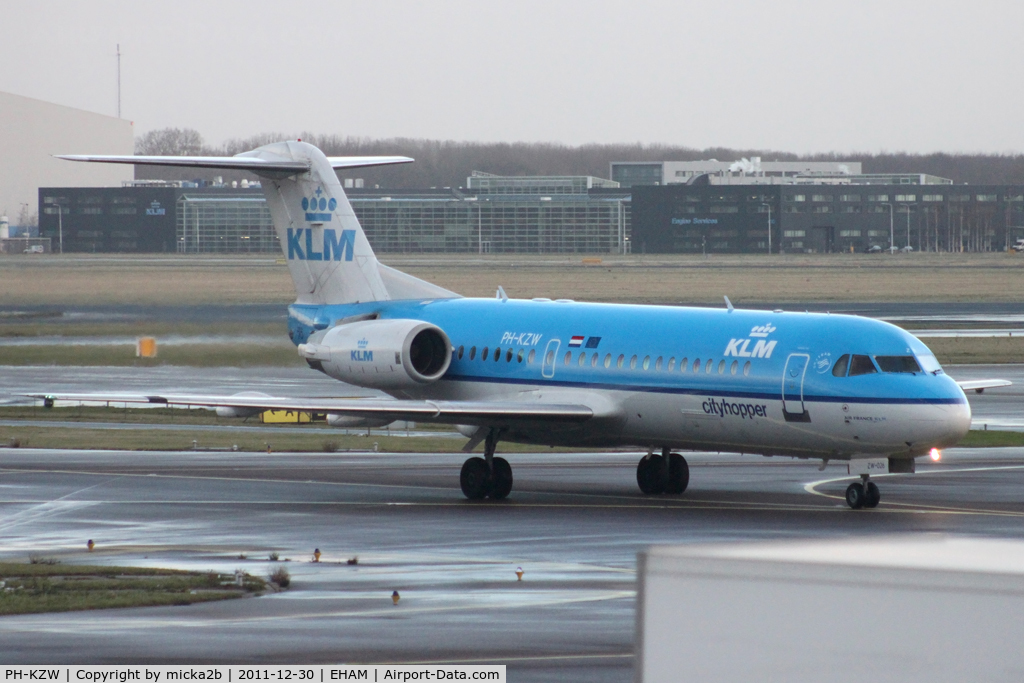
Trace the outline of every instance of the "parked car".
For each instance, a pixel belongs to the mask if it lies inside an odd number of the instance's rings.
[[[25,248],[24,253],[29,254],[40,254],[44,253],[44,249],[43,245],[32,245]]]
[[[876,244],[877,245],[872,245],[868,247],[865,251],[865,253],[880,253],[884,250],[881,246]]]
[[[1019,253],[1024,252],[1024,238],[1019,238],[1016,243],[1011,246],[1011,249]]]

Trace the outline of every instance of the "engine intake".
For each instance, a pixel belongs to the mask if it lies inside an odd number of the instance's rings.
[[[401,319],[395,320],[377,319],[344,324],[314,335],[308,344],[299,345],[299,353],[312,364],[318,364],[327,375],[354,385],[382,389],[405,389],[431,383],[443,376],[451,362],[451,342],[445,333],[435,325],[422,321]]]

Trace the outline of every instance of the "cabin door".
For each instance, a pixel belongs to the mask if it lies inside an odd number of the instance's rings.
[[[783,375],[782,388],[783,413],[787,421],[810,421],[804,405],[803,394],[804,380],[809,361],[809,354],[791,354],[787,360]]]
[[[558,350],[560,343],[560,339],[551,339],[548,343],[544,354],[542,366],[542,376],[549,379],[553,378],[555,370],[555,363]]]

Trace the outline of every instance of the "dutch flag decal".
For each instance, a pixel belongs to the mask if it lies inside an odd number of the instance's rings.
[[[578,347],[582,346],[584,340],[584,336],[573,336],[569,343],[569,347]]]

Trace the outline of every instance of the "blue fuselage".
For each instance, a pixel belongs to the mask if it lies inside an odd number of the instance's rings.
[[[929,349],[914,336],[892,325],[867,318],[840,315],[543,301],[457,298],[426,301],[398,301],[332,306],[290,306],[289,335],[299,345],[316,331],[353,316],[376,314],[382,319],[413,319],[431,323],[447,333],[453,348],[452,362],[442,379],[415,392],[416,397],[448,400],[519,397],[597,404],[605,420],[570,430],[512,434],[508,437],[532,442],[687,447],[841,458],[866,453],[912,456],[956,442],[969,428],[970,408],[960,387],[940,370]],[[892,359],[914,358],[919,371],[894,371]],[[870,359],[871,369],[861,363],[858,375],[849,370],[852,356]]]

